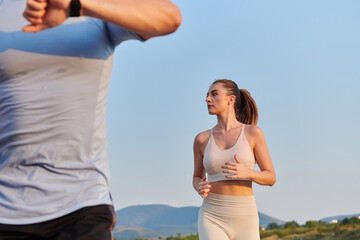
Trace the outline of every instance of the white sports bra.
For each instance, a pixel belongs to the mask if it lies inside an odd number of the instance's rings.
[[[211,134],[207,144],[204,151],[203,165],[208,175],[208,181],[213,182],[221,181],[226,180],[240,180],[238,179],[229,179],[225,177],[229,173],[222,173],[224,169],[220,168],[225,165],[226,162],[231,161],[236,162],[234,158],[235,153],[242,164],[243,164],[253,170],[255,166],[255,158],[250,146],[245,135],[244,130],[246,125],[242,124],[241,132],[236,142],[231,148],[227,149],[220,149],[216,144],[213,135],[213,129],[211,129]],[[249,179],[240,179],[243,180],[251,180]]]

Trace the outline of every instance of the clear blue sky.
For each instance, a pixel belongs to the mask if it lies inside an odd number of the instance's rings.
[[[208,116],[204,99],[209,86],[215,79],[226,78],[236,81],[241,88],[248,89],[258,104],[260,116],[259,124],[265,135],[277,175],[277,184],[272,187],[253,185],[259,211],[286,221],[294,220],[303,223],[307,220],[341,214],[360,213],[360,125],[360,66],[360,2],[356,0],[340,1],[325,0],[237,1],[198,0],[194,1],[176,1],[183,15],[183,23],[178,31],[170,36],[155,38],[143,43],[132,41],[124,42],[116,51],[108,103],[108,142],[112,192],[116,209],[132,205],[161,203],[173,206],[200,206],[202,200],[192,188],[193,160],[192,146],[195,135],[214,126],[216,122],[215,116]]]

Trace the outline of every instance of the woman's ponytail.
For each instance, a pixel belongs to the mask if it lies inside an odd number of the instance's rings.
[[[236,116],[238,120],[239,121],[243,123],[252,125],[256,125],[258,121],[258,111],[257,106],[254,100],[248,91],[244,89],[239,89],[239,95],[241,95],[237,98],[241,101],[237,101],[238,103],[239,104],[235,104],[235,110]]]
[[[225,79],[219,79],[221,80],[217,80],[212,84],[218,83],[222,83],[224,87],[224,88],[229,89],[228,90],[230,94],[228,95],[235,95],[236,97],[236,103],[234,104],[235,112],[236,117],[238,121],[243,123],[245,124],[256,125],[258,121],[258,111],[257,106],[254,100],[248,91],[244,89],[239,89],[236,83],[231,80]]]

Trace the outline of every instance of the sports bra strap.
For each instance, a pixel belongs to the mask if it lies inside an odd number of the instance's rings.
[[[241,131],[240,136],[244,134],[245,126],[244,122],[242,125],[242,127]]]

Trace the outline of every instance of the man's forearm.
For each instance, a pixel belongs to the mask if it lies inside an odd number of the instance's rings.
[[[80,14],[101,19],[123,28],[137,33],[146,39],[151,37],[165,35],[173,32],[178,28],[182,21],[180,11],[177,6],[169,0],[85,0],[80,0],[81,9]],[[70,16],[70,13],[76,13],[75,16],[78,16],[79,1],[71,4],[71,0],[27,0],[26,8],[22,15],[31,23],[23,27],[23,31],[28,32],[37,32],[60,25]],[[74,7],[71,9],[71,5]]]
[[[177,6],[170,1],[166,0],[87,0],[81,0],[82,10],[82,15],[98,18],[139,34],[145,38],[164,35],[174,32],[180,25],[182,20],[180,11]]]

